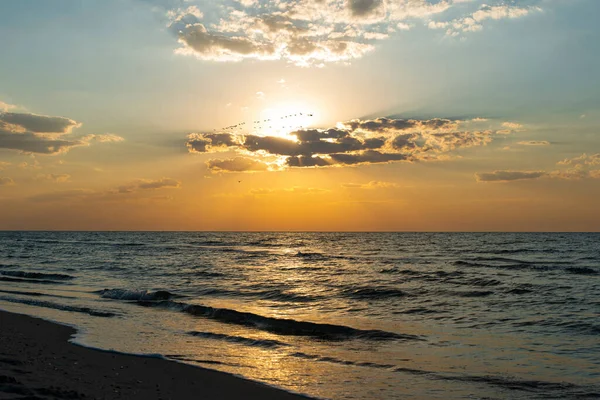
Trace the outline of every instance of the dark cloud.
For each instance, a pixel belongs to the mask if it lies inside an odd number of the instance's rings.
[[[548,175],[548,173],[541,171],[508,171],[496,171],[489,173],[477,173],[476,176],[477,181],[484,182],[504,182],[520,180],[524,180],[537,179]]]
[[[69,133],[73,128],[81,126],[79,123],[68,118],[60,117],[55,117],[23,113],[14,113],[4,112],[0,114],[0,122],[21,127],[26,130],[36,133],[58,133],[62,134]]]
[[[244,36],[228,36],[217,34],[209,33],[203,24],[187,25],[183,30],[178,33],[180,41],[186,45],[198,54],[206,56],[211,56],[216,59],[228,54],[246,56],[260,54],[268,55],[274,53],[275,49],[270,45],[263,45],[256,43]]]
[[[353,131],[360,129],[360,130],[372,132],[382,132],[392,130],[396,131],[413,130],[433,130],[450,129],[455,128],[458,121],[446,119],[441,119],[437,118],[428,120],[400,119],[378,118],[371,120],[353,120],[345,124],[347,126]]]
[[[30,153],[53,155],[68,152],[72,147],[87,146],[93,141],[108,143],[122,141],[121,137],[112,134],[100,135],[89,135],[75,139],[69,139],[65,138],[73,129],[82,126],[77,121],[62,117],[54,117],[32,114],[0,112],[0,149],[7,149]]]
[[[378,118],[370,120],[353,120],[329,129],[302,129],[292,132],[286,137],[236,133],[190,134],[186,145],[191,153],[211,153],[224,150],[231,150],[246,154],[250,153],[258,157],[268,156],[279,157],[280,161],[273,163],[269,169],[278,169],[282,166],[293,167],[320,167],[336,165],[351,165],[369,163],[383,163],[397,161],[429,161],[442,159],[441,154],[457,149],[486,145],[498,131],[469,131],[460,129],[468,122],[436,118],[427,120]],[[239,160],[234,167],[227,165],[221,169],[239,171],[247,170],[245,165],[239,166]],[[209,166],[213,170],[218,170],[223,160],[213,160]]]
[[[219,159],[208,160],[207,167],[213,172],[242,172],[261,171],[265,171],[269,168],[267,164],[253,159],[242,157],[236,157],[232,159],[217,160]]]
[[[54,139],[45,137],[29,131],[21,132],[8,129],[10,126],[4,125],[0,121],[0,148],[22,151],[28,153],[48,154],[49,155],[63,153],[74,147],[88,144],[80,140],[67,140],[59,138]]]
[[[201,153],[208,152],[214,147],[226,147],[235,146],[236,144],[232,135],[227,133],[207,133],[203,134],[197,133],[188,134],[188,138],[186,145],[189,151]]]
[[[412,134],[401,134],[392,139],[391,143],[394,148],[399,150],[402,149],[407,149],[416,147],[415,143],[414,142],[414,135]]]
[[[367,163],[383,163],[393,161],[404,161],[408,159],[407,155],[402,154],[392,153],[383,153],[376,151],[371,150],[358,154],[330,154],[331,157],[336,163],[341,164],[349,165]]]
[[[382,0],[349,0],[348,5],[351,11],[354,16],[365,16],[371,14],[375,11],[382,6],[383,2]]]
[[[316,156],[312,157],[308,156],[293,156],[286,159],[286,164],[290,167],[305,167],[328,166],[334,164],[329,160]]]

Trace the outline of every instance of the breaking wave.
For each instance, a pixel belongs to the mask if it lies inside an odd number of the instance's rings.
[[[163,290],[152,292],[143,290],[143,291],[130,290],[122,289],[104,289],[99,292],[100,296],[104,298],[119,300],[141,301],[144,300],[166,300],[177,297],[182,297],[171,293],[167,291],[161,291]]]
[[[379,330],[364,330],[342,325],[326,324],[268,317],[252,313],[223,308],[217,308],[196,304],[190,304],[172,301],[138,301],[137,304],[147,307],[160,307],[180,311],[192,315],[211,319],[226,323],[246,326],[265,331],[282,335],[299,336],[310,336],[325,340],[363,339],[374,340],[424,340],[420,337],[415,335],[403,334]]]

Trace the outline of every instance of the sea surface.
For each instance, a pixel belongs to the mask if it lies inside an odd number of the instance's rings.
[[[0,232],[0,309],[32,315],[75,326],[80,331],[72,341],[86,346],[138,354],[149,354],[222,371],[319,398],[337,399],[600,399],[600,234],[556,233],[228,233],[161,232],[133,233],[105,232]]]

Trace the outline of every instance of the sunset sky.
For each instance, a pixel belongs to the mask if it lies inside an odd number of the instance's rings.
[[[0,229],[123,230],[578,231],[600,231],[600,35],[599,0],[147,0],[0,0]]]

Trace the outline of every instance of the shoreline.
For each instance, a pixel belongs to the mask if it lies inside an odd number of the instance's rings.
[[[0,310],[0,399],[165,399],[232,399],[291,400],[312,399],[307,396],[292,393],[261,383],[252,381],[223,372],[177,362],[157,357],[124,354],[98,349],[88,348],[68,341],[77,332],[74,328],[34,317]]]

